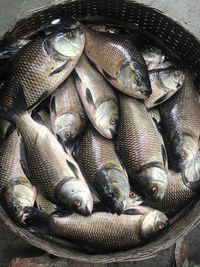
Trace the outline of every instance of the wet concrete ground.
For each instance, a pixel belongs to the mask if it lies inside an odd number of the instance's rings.
[[[200,6],[198,0],[176,0],[178,1],[170,0],[141,0],[140,2],[144,3],[159,9],[182,24],[184,26],[200,38],[200,29],[199,25],[200,19]],[[27,13],[29,11],[42,6],[50,5],[53,3],[57,3],[62,1],[56,0],[0,0],[0,36],[13,25],[19,18],[24,17]],[[8,266],[8,261],[13,257],[34,255],[41,254],[21,239],[15,235],[5,226],[3,222],[0,222],[0,267]],[[172,248],[159,254],[156,258],[136,263],[113,264],[108,266],[117,267],[128,267],[133,266],[148,267],[152,266],[157,267],[173,266],[171,264],[172,253],[173,249]],[[200,264],[200,255],[199,251],[200,245],[200,231],[199,226],[188,235],[189,249],[189,259],[194,261]],[[71,265],[67,263],[61,264],[57,265],[55,264],[51,266],[71,266]]]

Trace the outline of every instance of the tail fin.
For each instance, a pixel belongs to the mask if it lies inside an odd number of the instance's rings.
[[[15,93],[12,97],[13,97],[13,101],[14,103],[12,107],[6,106],[7,105],[0,106],[0,117],[2,117],[2,118],[15,123],[16,117],[25,112],[26,112],[27,108],[27,105],[25,96],[23,87],[21,83],[22,82],[18,82]]]

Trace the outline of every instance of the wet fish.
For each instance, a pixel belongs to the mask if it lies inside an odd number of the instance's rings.
[[[0,160],[0,194],[1,200],[5,207],[8,211],[12,218],[18,223],[23,223],[26,217],[24,213],[24,207],[28,206],[32,207],[34,204],[36,196],[36,192],[35,187],[31,185],[31,184],[25,175],[21,167],[20,160],[21,160],[20,151],[20,145],[21,139],[18,135],[16,130],[14,130],[1,145],[0,150],[1,157]]]
[[[85,173],[88,182],[91,188],[95,191],[99,198],[109,210],[113,213],[121,214],[125,208],[129,197],[129,193],[130,189],[126,172],[121,165],[117,156],[115,153],[114,146],[111,140],[109,140],[99,135],[97,131],[90,126],[85,130],[85,131],[79,142],[78,147],[76,153],[76,158],[81,169]]]
[[[148,70],[155,69],[162,63],[165,61],[165,55],[163,54],[161,49],[157,47],[153,46],[148,46],[141,50],[141,52],[143,57],[146,63]]]
[[[118,103],[117,98],[111,86],[101,75],[90,63],[86,57],[83,54],[75,68],[76,85],[81,99],[87,114],[93,125],[100,134],[107,138],[112,139],[116,134],[118,123],[119,118],[119,114]]]
[[[160,106],[160,110],[162,122],[163,135],[165,142],[166,147],[168,151],[169,159],[170,164],[172,168],[178,171],[184,171],[185,167],[189,164],[196,158],[198,151],[198,143],[200,132],[200,113],[199,96],[198,92],[195,87],[193,81],[191,74],[188,71],[185,75],[185,81],[181,89],[167,101]]]
[[[115,87],[121,91],[131,96],[141,99],[145,99],[150,96],[152,92],[150,82],[146,65],[144,59],[140,53],[131,41],[126,35],[117,35],[109,33],[103,32],[96,32],[85,27],[83,29],[85,33],[86,37],[86,42],[84,51],[88,57],[109,82]]]
[[[141,245],[148,241],[152,236],[157,235],[163,231],[168,225],[168,218],[162,213],[155,210],[145,214],[139,213],[139,215],[128,215],[122,214],[121,216],[113,215],[109,213],[101,212],[93,213],[92,215],[85,217],[75,214],[63,217],[53,216],[45,214],[40,211],[32,209],[32,215],[30,210],[26,209],[32,221],[39,221],[40,225],[44,226],[46,234],[49,234],[64,238],[67,240],[86,248],[103,251],[116,251],[128,249]],[[137,210],[135,214],[138,214]]]
[[[25,149],[25,158],[23,166],[26,171],[28,166],[29,177],[38,190],[42,194],[51,202],[61,206],[66,209],[70,209],[85,215],[92,213],[93,200],[89,189],[83,177],[79,175],[80,171],[78,166],[71,156],[66,153],[61,145],[56,138],[53,133],[51,133],[47,127],[33,120],[30,115],[26,110],[26,105],[25,101],[24,90],[19,88],[19,90],[16,96],[15,108],[8,109],[4,108],[0,109],[0,115],[7,119],[16,123],[18,129],[21,134]]]
[[[144,104],[133,98],[121,94],[119,98],[120,106],[120,121],[118,134],[115,142],[116,148],[128,173],[130,184],[135,188],[137,187],[138,192],[142,197],[151,199],[153,202],[163,198],[167,187],[168,178],[167,163],[167,157],[162,138],[157,129],[151,117],[148,113],[144,105]]]
[[[183,208],[193,200],[197,197],[197,192],[194,192],[184,185],[183,180],[182,182],[182,177],[181,173],[178,173],[171,171],[169,173],[169,180],[166,192],[162,200],[155,202],[150,202],[148,201],[143,204],[147,205],[155,209],[157,209],[163,212],[168,216],[171,217],[176,213]]]
[[[175,69],[170,66],[171,63],[167,62],[164,62],[158,66],[159,69],[154,71],[154,70],[150,71],[150,79],[152,88],[152,92],[151,96],[147,99],[144,101],[145,105],[148,109],[156,106],[161,104],[168,99],[181,88],[183,84],[185,79],[185,75],[183,70],[179,69]]]
[[[77,62],[83,50],[85,39],[83,32],[78,27],[77,29],[54,33],[44,37],[38,37],[34,39],[22,48],[5,66],[3,72],[3,84],[0,91],[0,105],[5,105],[9,107],[13,106],[17,91],[19,86],[22,85],[24,92],[27,105],[27,109],[31,109],[36,106],[49,95],[66,79],[73,69]],[[0,125],[2,125],[1,119],[0,121]],[[6,131],[0,130],[4,132]]]
[[[86,115],[83,107],[80,100],[76,87],[75,82],[72,76],[71,76],[52,94],[50,107],[51,121],[54,132],[56,134],[60,137],[65,145],[68,145],[75,142],[84,129],[86,121]]]

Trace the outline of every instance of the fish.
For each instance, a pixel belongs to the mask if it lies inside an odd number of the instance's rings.
[[[90,60],[107,80],[116,88],[122,92],[136,98],[141,99],[146,99],[151,95],[152,91],[147,69],[145,62],[140,52],[132,42],[126,35],[114,34],[106,32],[97,32],[86,27],[82,27],[86,37],[86,41],[84,51],[87,56]]]
[[[92,195],[84,178],[80,176],[80,171],[77,164],[70,154],[64,151],[64,149],[55,136],[45,125],[33,120],[28,112],[23,88],[20,87],[16,95],[16,99],[14,104],[15,108],[4,107],[0,107],[0,116],[15,123],[22,137],[23,145],[21,152],[23,156],[23,168],[29,179],[37,187],[35,188],[51,202],[65,209],[69,209],[87,216],[92,212],[93,202]]]
[[[22,169],[20,162],[21,158],[20,151],[21,136],[18,136],[17,130],[13,130],[10,134],[2,144],[0,148],[1,157],[0,160],[0,195],[1,201],[3,205],[6,209],[13,220],[17,223],[24,223],[26,217],[24,211],[25,206],[33,207],[35,201],[36,195],[36,190],[34,186],[30,182],[27,178]]]
[[[141,245],[145,243],[153,237],[162,233],[167,228],[169,223],[167,217],[162,213],[156,210],[150,211],[146,214],[141,213],[136,210],[136,212],[132,211],[132,215],[123,214],[119,216],[104,212],[96,212],[89,216],[85,217],[76,214],[60,217],[53,215],[46,214],[36,209],[27,208],[29,223],[31,230],[31,222],[34,226],[34,221],[39,222],[40,227],[35,228],[35,232],[39,231],[44,233],[63,238],[66,240],[85,248],[103,252],[119,251],[133,248]]]
[[[141,197],[145,199],[147,198],[153,201],[157,201],[163,198],[166,191],[168,180],[167,155],[162,138],[155,125],[150,115],[147,111],[143,103],[131,97],[122,94],[119,96],[120,110],[120,120],[118,133],[114,143],[117,153],[118,153],[129,176],[130,185],[134,188]]]
[[[52,126],[51,123],[50,114],[48,109],[46,108],[44,108],[37,112],[38,115],[37,118],[38,119],[40,118],[42,123],[51,131],[53,132]]]
[[[22,85],[27,105],[27,109],[32,109],[53,92],[69,75],[75,66],[83,50],[85,42],[85,37],[83,32],[78,28],[71,30],[67,30],[60,32],[55,32],[49,35],[42,37],[39,36],[27,44],[10,60],[5,65],[3,70],[3,78],[0,93],[0,105],[6,105],[12,108],[14,101],[18,87]],[[0,120],[0,126],[2,123],[0,118]]]
[[[117,130],[118,123],[119,119],[119,111],[117,98],[111,86],[91,64],[88,60],[85,55],[82,55],[75,68],[75,76],[77,88],[78,92],[83,104],[88,117],[98,132],[105,137],[111,139],[115,137]]]
[[[60,137],[65,145],[73,144],[78,138],[84,129],[86,122],[87,118],[76,88],[75,82],[72,76],[71,76],[51,95],[50,110],[51,122],[54,133]]]
[[[181,173],[177,173],[171,170],[169,172],[169,179],[167,189],[165,194],[162,200],[155,202],[145,201],[144,204],[145,206],[149,206],[162,212],[163,212],[170,218],[183,208],[198,196],[198,193],[193,191],[186,186],[183,182]]]
[[[200,114],[199,95],[194,85],[192,75],[187,71],[185,74],[185,81],[181,89],[177,92],[169,99],[160,106],[161,121],[162,127],[163,136],[165,143],[166,148],[168,152],[169,160],[169,166],[173,169],[178,172],[182,171],[197,157],[198,149],[198,143],[200,132]]]
[[[159,65],[157,70],[152,70],[148,73],[150,73],[150,78],[152,90],[152,93],[150,97],[144,101],[145,105],[148,109],[151,108],[155,107],[161,104],[168,99],[178,91],[182,86],[184,82],[185,78],[185,74],[183,70],[175,68],[172,67],[170,62],[165,62]]]
[[[157,69],[159,65],[165,61],[165,55],[163,54],[161,49],[157,47],[153,46],[147,46],[142,49],[141,53],[144,59],[147,66],[148,70],[155,69]]]
[[[128,201],[130,188],[129,186],[127,173],[122,166],[115,152],[114,146],[111,140],[105,138],[98,133],[92,126],[88,126],[83,134],[80,139],[75,152],[75,157],[90,186],[97,195],[102,202],[112,213],[116,213],[119,215],[122,213],[126,206]]]

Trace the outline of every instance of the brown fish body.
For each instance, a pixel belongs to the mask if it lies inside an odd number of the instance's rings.
[[[129,176],[130,182],[134,188],[137,182],[139,186],[149,197],[156,198],[162,198],[165,192],[167,184],[167,158],[162,138],[157,129],[150,115],[147,111],[143,103],[130,97],[121,94],[119,99],[120,103],[121,117],[117,138],[115,143]],[[153,190],[154,185],[157,188],[155,193],[159,195],[154,195]]]
[[[54,133],[58,134],[62,139],[65,143],[73,142],[83,130],[85,125],[86,117],[85,112],[80,100],[73,77],[71,75],[52,95],[50,107],[51,107],[51,120],[54,131]]]
[[[163,133],[166,146],[169,156],[170,162],[173,168],[179,171],[184,169],[190,162],[196,158],[198,151],[198,143],[200,132],[200,114],[199,95],[193,83],[192,77],[187,71],[185,79],[185,82],[180,90],[173,96],[167,101],[160,106],[160,110],[162,122]]]
[[[148,201],[143,204],[150,206],[155,209],[159,210],[165,213],[170,216],[172,216],[176,213],[183,208],[193,200],[194,200],[198,193],[191,190],[183,183],[181,173],[176,173],[170,170],[169,175],[169,180],[166,192],[162,200],[160,201],[154,202],[150,202]]]
[[[86,129],[83,135],[80,140],[76,155],[76,158],[83,172],[84,172],[91,187],[97,194],[104,204],[114,213],[119,213],[119,214],[123,211],[127,204],[129,196],[129,190],[128,178],[126,172],[122,167],[116,154],[114,148],[112,141],[107,139],[103,137],[94,129],[90,125],[90,127]]]
[[[143,99],[147,98],[151,93],[151,88],[146,65],[144,60],[141,54],[129,39],[124,35],[117,35],[109,33],[103,32],[97,32],[90,30],[85,27],[84,30],[86,37],[86,42],[84,50],[87,56],[110,83],[115,87],[121,91],[131,96]]]

